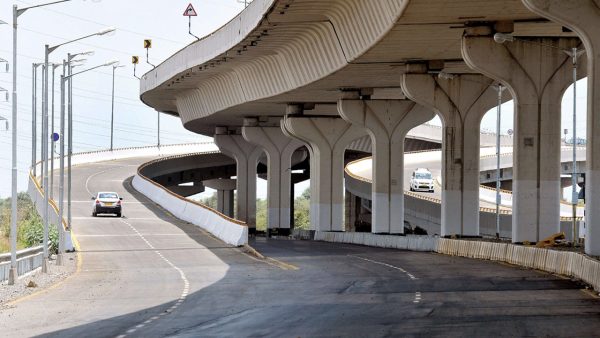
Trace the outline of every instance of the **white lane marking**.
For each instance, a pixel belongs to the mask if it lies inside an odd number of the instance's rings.
[[[72,219],[83,220],[91,220],[112,219],[119,219],[118,217],[114,216],[105,216],[101,215],[97,217],[89,216],[76,216],[72,217]],[[147,221],[157,221],[159,222],[163,220],[161,220],[157,218],[137,218],[123,217],[128,220]]]
[[[419,303],[421,300],[422,299],[421,294],[420,292],[415,292],[415,297],[413,301],[413,303]]]
[[[416,280],[419,278],[417,278],[413,275],[404,269],[400,267],[396,266],[386,263],[373,260],[358,256],[352,255],[347,255],[351,257],[352,257],[366,261],[376,264],[384,266],[398,270],[402,272],[408,276],[411,280]]]
[[[134,201],[124,201],[124,203],[131,204],[151,204],[147,202]],[[91,199],[89,200],[84,200],[70,201],[73,203],[88,203],[92,204],[93,202]],[[89,193],[89,190],[88,191]]]
[[[79,234],[78,233],[77,238],[88,237],[136,237],[139,235],[137,234],[95,234],[83,235]],[[177,233],[175,234],[165,233],[161,233],[149,234],[145,233],[147,234],[143,234],[143,236],[189,236],[186,234]]]
[[[159,317],[172,312],[186,299],[189,292],[189,282],[184,272],[180,268],[176,266],[169,260],[162,255],[138,230],[129,223],[123,219],[120,219],[120,221],[126,224],[135,232],[139,235],[146,244],[158,254],[160,258],[179,273],[180,277],[184,283],[184,287],[180,296],[179,299],[182,302],[177,302],[172,306],[164,312],[160,313]],[[85,183],[85,187],[88,193],[92,195],[91,191],[89,189],[88,185],[91,178],[98,175],[114,169],[125,167],[126,166],[119,166],[100,171],[88,176]],[[125,334],[117,336],[123,338],[130,334],[135,332],[140,328],[136,326],[127,330]],[[150,320],[150,322],[154,321],[153,317],[147,320]],[[143,324],[141,324],[143,328]]]
[[[96,176],[101,174],[112,170],[117,169],[124,167],[125,166],[122,166],[118,167],[108,168],[108,169],[97,172],[88,176],[85,183],[85,188],[89,195],[94,195],[89,189],[89,183],[90,179]],[[91,204],[91,199],[90,202]]]
[[[190,285],[188,280],[183,270],[176,266],[151,244],[145,237],[145,235],[141,234],[135,227],[128,222],[123,219],[119,219],[124,223],[130,227],[152,250],[165,262],[179,273],[180,277],[184,284],[183,289],[176,303],[163,312],[158,315],[160,317],[154,316],[126,331],[126,333],[117,337],[125,338],[129,334],[136,332],[138,329],[142,328],[147,324],[149,324],[166,314],[172,313],[175,310],[185,301],[189,293],[189,289]]]
[[[404,269],[400,267],[396,266],[386,263],[373,260],[358,256],[352,255],[347,255],[349,256],[366,261],[376,264],[384,266],[395,269],[402,272],[408,276],[411,280],[418,280],[415,276]],[[417,304],[421,302],[422,298],[421,292],[417,291],[414,296],[413,303]]]

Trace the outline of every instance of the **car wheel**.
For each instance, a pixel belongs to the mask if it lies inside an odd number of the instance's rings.
[[[122,214],[120,213],[118,213],[116,214],[118,218],[122,217]]]
[[[93,217],[97,217],[97,213],[96,212],[92,212],[92,215]]]

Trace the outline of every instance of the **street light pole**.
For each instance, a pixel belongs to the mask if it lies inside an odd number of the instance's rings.
[[[500,239],[500,213],[501,195],[500,190],[501,186],[500,175],[500,159],[501,153],[500,140],[501,118],[502,93],[505,88],[499,83],[497,88],[498,94],[497,116],[496,127],[496,186],[496,238]]]
[[[11,257],[11,267],[9,271],[9,275],[8,284],[13,286],[18,276],[17,268],[16,255],[17,220],[17,143],[17,19],[19,14],[17,5],[13,5],[13,72],[12,105],[12,155],[11,182],[12,186],[11,193],[11,224],[10,235]]]
[[[63,59],[62,70],[62,74],[60,78],[60,98],[61,102],[60,109],[60,137],[59,141],[60,153],[60,162],[59,191],[59,223],[61,223],[59,226],[59,251],[57,257],[57,263],[62,263],[62,255],[64,251],[64,227],[62,223],[64,218],[64,174],[65,166],[64,162],[65,142],[65,85],[66,67],[67,61]]]
[[[43,64],[39,63],[33,63],[32,66],[32,160],[31,165],[33,172],[33,176],[36,177],[37,173],[36,163],[37,157],[37,67]]]
[[[43,120],[42,143],[43,171],[44,193],[44,240],[43,244],[44,250],[44,263],[42,266],[42,272],[47,272],[46,264],[48,257],[48,240],[49,222],[48,218],[49,204],[48,175],[48,160],[47,156],[48,148],[48,78],[49,54],[64,45],[85,39],[94,36],[107,34],[113,32],[115,28],[105,28],[107,29],[75,39],[53,46],[45,45],[44,62],[44,75],[43,98]],[[69,149],[68,192],[68,227],[70,227],[71,221],[71,174],[72,120],[71,114],[69,114]],[[68,61],[69,73],[72,68],[71,60],[74,55],[69,54]],[[71,97],[71,90],[72,88],[71,81],[69,81],[69,97]],[[61,255],[58,263],[62,264],[62,252],[60,252]],[[71,108],[71,102],[69,102],[69,111]]]
[[[115,70],[118,68],[125,67],[123,66],[113,65],[112,70],[112,86],[111,107],[111,124],[110,145],[110,151],[113,151],[114,143],[114,105],[115,83]]]
[[[62,221],[64,212],[63,204],[64,194],[64,164],[65,140],[63,136],[65,133],[65,110],[67,110],[65,106],[65,100],[66,82],[69,81],[69,87],[72,88],[72,78],[76,75],[102,67],[107,66],[112,66],[119,61],[113,61],[75,73],[72,72],[73,65],[70,61],[75,55],[68,54],[67,60],[63,61],[63,75],[61,75],[61,113],[60,111],[61,121],[60,158],[61,166],[59,208],[60,212],[59,217]],[[72,144],[72,106],[69,99],[68,106],[68,145],[67,164],[68,168],[67,179],[67,229],[71,229],[71,166]],[[64,233],[59,239],[59,250],[58,257],[61,257],[64,250]],[[68,97],[73,93],[69,90]],[[65,231],[60,231],[59,234],[60,236]],[[67,75],[64,74],[66,69]]]
[[[157,147],[160,148],[160,112],[157,111]]]
[[[572,58],[573,90],[573,107],[572,122],[573,126],[572,163],[572,224],[573,246],[575,246],[577,241],[577,233],[576,222],[578,201],[577,184],[577,165],[576,160],[577,138],[576,125],[577,119],[576,106],[577,92],[576,88],[577,76],[578,58],[585,50],[578,50],[575,46],[571,51],[565,50],[563,51]]]
[[[55,141],[53,135],[55,132],[55,70],[60,64],[54,63],[51,65],[52,69],[52,79],[51,92],[52,90],[51,99],[51,122],[50,129],[52,133],[51,137],[50,164],[50,199],[54,199],[54,168],[55,146]]]
[[[49,81],[48,81],[49,56],[50,52],[48,43],[45,46],[45,51],[43,73],[43,85],[42,108],[42,138],[41,145],[42,175],[44,199],[43,218],[44,223],[43,240],[43,246],[44,258],[42,266],[42,272],[46,274],[49,255],[48,241],[49,233],[49,200],[48,177],[48,159],[47,155],[48,149],[48,87]]]
[[[52,2],[28,7],[19,9],[17,5],[13,5],[13,67],[12,120],[13,124],[12,139],[12,185],[11,208],[11,267],[9,273],[8,285],[13,285],[18,276],[16,259],[17,215],[17,134],[17,53],[17,39],[18,17],[29,9],[65,2],[71,0],[60,0]],[[35,169],[35,162],[33,164]]]

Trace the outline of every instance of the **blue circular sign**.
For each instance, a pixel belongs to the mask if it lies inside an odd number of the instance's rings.
[[[58,133],[52,133],[51,139],[53,139],[51,140],[55,142],[57,141],[61,138],[60,137]]]

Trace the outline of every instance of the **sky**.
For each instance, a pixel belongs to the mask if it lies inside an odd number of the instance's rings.
[[[80,71],[118,58],[125,67],[116,69],[115,84],[115,147],[141,146],[156,144],[157,112],[143,104],[139,99],[139,80],[133,77],[132,55],[140,55],[140,63],[137,68],[138,76],[150,70],[151,66],[145,63],[145,52],[142,39],[152,39],[153,45],[149,52],[150,63],[157,64],[195,40],[188,32],[188,20],[182,15],[190,0],[128,0],[109,0],[95,1],[74,0],[64,3],[28,10],[19,17],[18,42],[18,143],[19,192],[27,189],[27,171],[31,161],[31,111],[32,63],[43,61],[45,44],[54,45],[97,32],[107,27],[116,27],[116,33],[111,36],[97,36],[60,47],[50,55],[50,62],[62,62],[66,54],[94,50],[95,54],[89,57],[85,64],[73,71]],[[74,152],[105,149],[110,145],[110,128],[112,71],[109,66],[73,77]],[[192,31],[199,36],[207,35],[227,22],[244,8],[244,4],[234,0],[197,0],[192,2],[199,15],[192,19]],[[48,2],[35,0],[19,1],[0,1],[0,19],[10,24],[0,26],[0,58],[8,60],[12,72],[12,5],[16,4],[21,8]],[[179,119],[161,114],[161,144],[207,141],[207,138],[188,132],[183,128]],[[5,131],[3,121],[0,125],[0,178],[0,197],[10,197],[11,157],[11,131]],[[12,73],[5,73],[3,63],[0,67],[0,87],[12,91]],[[4,93],[0,93],[0,116],[11,120],[11,102],[5,102]],[[56,125],[58,130],[60,66],[56,69],[55,102]],[[38,94],[38,115],[41,111],[41,94]],[[41,69],[38,73],[38,85],[41,86]]]
[[[116,34],[109,36],[97,36],[61,47],[51,54],[50,62],[61,62],[68,52],[75,53],[91,50],[95,51],[85,64],[74,71],[80,71],[117,58],[125,67],[116,69],[115,84],[115,147],[143,146],[156,144],[157,112],[139,101],[139,80],[133,77],[132,55],[141,56],[136,75],[141,75],[153,67],[146,64],[143,39],[153,39],[148,59],[153,64],[158,64],[196,39],[188,34],[188,20],[182,15],[190,0],[100,0],[73,0],[68,2],[29,10],[19,17],[18,54],[18,145],[19,191],[26,190],[28,169],[31,161],[31,97],[32,62],[43,62],[44,44],[55,45],[111,27],[116,27]],[[111,90],[112,70],[108,66],[74,77],[74,152],[107,149],[110,143]],[[209,34],[228,22],[244,8],[243,0],[196,0],[192,2],[199,15],[192,19],[192,30],[195,35],[202,36]],[[161,114],[161,144],[210,141],[210,139],[186,131],[178,118]],[[4,131],[4,124],[0,122],[0,178],[0,197],[10,197],[11,131]],[[8,60],[12,72],[12,25],[0,25],[0,58]],[[578,82],[577,106],[579,135],[585,136],[586,79]],[[20,7],[41,4],[47,1],[26,0],[0,1],[0,20],[11,23],[13,2]],[[571,134],[572,94],[570,88],[564,95],[562,124]],[[513,110],[512,101],[502,105],[502,134],[513,128]],[[497,110],[493,109],[482,119],[482,129],[495,130]],[[11,120],[11,102],[6,102],[0,92],[0,116]],[[0,71],[0,87],[12,90],[12,74]],[[59,81],[55,80],[55,112],[58,120],[59,104]],[[258,198],[265,198],[266,183],[259,179]],[[305,184],[296,188],[298,195],[309,185]],[[41,111],[41,93],[38,97],[38,117]],[[37,87],[41,87],[41,75],[39,71]],[[437,117],[432,123],[442,125]],[[60,67],[55,78],[59,79]]]

